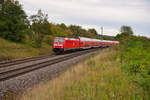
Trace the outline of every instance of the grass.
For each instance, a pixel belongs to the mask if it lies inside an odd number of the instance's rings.
[[[34,48],[26,44],[15,43],[10,41],[8,41],[4,39],[0,38],[0,61],[7,60],[16,59],[20,58],[29,57],[36,56],[44,54],[48,54],[52,53],[52,49],[51,46],[44,44],[42,48]]]
[[[120,66],[121,66],[120,60],[118,57],[119,50],[115,49],[107,49],[105,50],[100,52],[94,55],[91,55],[88,60],[85,61],[79,64],[75,65],[70,69],[68,70],[62,75],[51,81],[46,82],[37,86],[36,86],[28,91],[25,95],[21,96],[18,100],[146,100],[148,96],[144,94],[145,92],[141,86],[133,81],[133,77],[129,74],[122,71]]]

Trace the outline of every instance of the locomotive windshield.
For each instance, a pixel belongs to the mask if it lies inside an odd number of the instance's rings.
[[[54,42],[57,43],[63,43],[64,42],[64,38],[55,38]]]

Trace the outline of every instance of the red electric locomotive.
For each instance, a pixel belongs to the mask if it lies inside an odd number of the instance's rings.
[[[71,38],[57,37],[56,37],[53,42],[53,51],[57,53],[63,52],[69,50],[74,50],[79,49],[79,39]]]
[[[117,41],[112,41],[104,40],[94,39],[82,37],[76,38],[70,38],[60,37],[56,37],[53,42],[53,51],[57,53],[59,53],[70,50],[73,50],[86,49],[97,47],[106,47],[115,45],[119,45],[119,42]]]

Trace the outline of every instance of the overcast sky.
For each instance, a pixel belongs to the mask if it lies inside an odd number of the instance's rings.
[[[77,25],[81,25],[84,28],[95,28],[100,34],[100,27],[103,26],[104,28],[104,34],[107,35],[115,35],[119,32],[120,28],[122,25],[126,25],[131,26],[135,34],[138,35],[150,36],[150,0],[19,0],[22,5],[23,5],[23,9],[25,10],[28,15],[34,14],[36,13],[38,9],[42,9],[45,13],[48,13],[49,17],[49,21],[55,23],[64,23],[68,25],[73,24]]]

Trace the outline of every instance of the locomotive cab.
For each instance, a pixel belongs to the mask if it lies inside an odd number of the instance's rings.
[[[64,43],[65,39],[66,38],[60,37],[56,37],[53,42],[53,51],[57,53],[65,52],[64,51],[64,47],[65,41]]]

